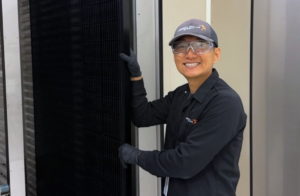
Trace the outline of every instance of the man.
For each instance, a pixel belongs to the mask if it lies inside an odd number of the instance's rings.
[[[167,123],[166,137],[163,151],[142,151],[126,143],[119,148],[119,157],[124,167],[128,164],[136,164],[154,175],[165,178],[164,194],[168,196],[235,196],[236,188],[239,178],[239,170],[238,163],[242,145],[243,133],[246,123],[246,117],[241,100],[237,93],[220,78],[217,71],[213,68],[213,64],[219,61],[221,52],[216,33],[208,23],[194,18],[185,22],[179,26],[169,44],[172,48],[175,63],[178,70],[187,80],[188,84],[179,87],[163,98],[148,103],[139,66],[132,51],[130,56],[120,54],[121,58],[127,61],[133,83],[133,100],[132,104],[133,112],[132,122],[138,127],[143,127]]]

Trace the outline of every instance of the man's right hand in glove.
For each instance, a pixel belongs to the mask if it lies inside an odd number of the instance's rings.
[[[130,48],[130,56],[125,55],[127,54],[121,53],[119,54],[122,59],[127,62],[128,66],[131,76],[131,80],[140,80],[142,78],[141,75],[140,67],[137,61],[137,59],[133,51]]]

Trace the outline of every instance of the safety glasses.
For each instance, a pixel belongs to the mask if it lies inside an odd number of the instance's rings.
[[[174,54],[181,54],[186,53],[189,51],[189,47],[190,48],[195,52],[199,54],[203,54],[209,52],[212,48],[213,47],[213,43],[212,42],[202,41],[184,42],[186,41],[177,41],[179,42],[174,42],[172,45],[172,49]]]

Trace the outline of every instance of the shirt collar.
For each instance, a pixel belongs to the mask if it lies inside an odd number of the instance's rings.
[[[198,101],[202,103],[205,97],[210,90],[215,84],[219,78],[219,75],[216,69],[213,68],[212,73],[205,81],[197,90],[194,94],[193,97]]]

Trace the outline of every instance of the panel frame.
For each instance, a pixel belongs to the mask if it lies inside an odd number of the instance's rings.
[[[29,118],[34,118],[34,107],[33,92],[32,69],[31,42],[30,14],[29,0],[18,0],[19,14],[20,44],[21,64],[20,63],[21,71],[21,78],[22,90],[23,114],[24,144],[24,153],[25,175],[25,183],[26,195],[36,196],[36,175],[28,175],[28,170],[31,164],[30,169],[36,171],[35,168],[31,168],[36,165],[35,158],[35,145],[31,145],[32,149],[30,153],[32,157],[28,156],[26,152],[28,148],[28,152],[30,150],[27,146],[27,138],[32,139],[32,143],[35,143],[35,135],[31,136],[30,132],[34,132],[34,119],[30,119],[33,121],[26,123],[26,117],[28,114]],[[25,86],[25,78],[31,82],[27,81]],[[30,102],[33,102],[31,107]],[[28,69],[31,70],[28,73]]]

